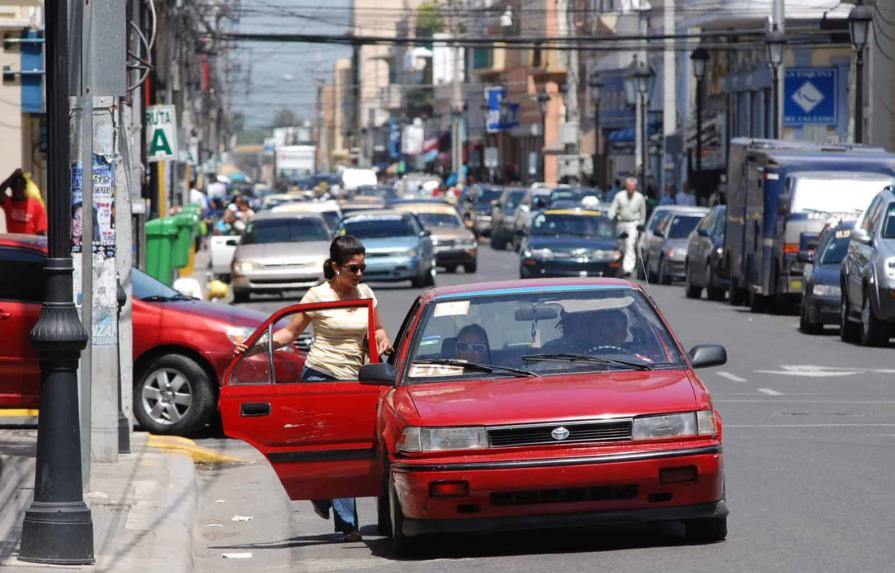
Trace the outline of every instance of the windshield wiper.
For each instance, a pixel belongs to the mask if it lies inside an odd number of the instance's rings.
[[[157,295],[153,295],[146,297],[140,299],[140,300],[150,302],[158,302],[181,301],[186,301],[199,300],[182,294],[177,294],[171,296]]]
[[[496,365],[483,364],[454,359],[423,359],[419,360],[414,360],[412,364],[455,366],[486,373],[503,372],[516,374],[531,377],[540,377],[539,374],[526,370]]]
[[[608,358],[600,356],[593,356],[584,354],[568,353],[553,353],[551,354],[530,354],[522,357],[522,361],[549,361],[553,360],[558,361],[581,362],[608,364],[624,366],[639,370],[650,371],[655,369],[648,364],[613,358]]]

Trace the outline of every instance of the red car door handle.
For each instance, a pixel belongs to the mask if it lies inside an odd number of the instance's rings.
[[[5,320],[10,318],[11,317],[10,313],[4,311],[0,311],[0,320]]]
[[[271,403],[242,403],[240,406],[240,413],[241,417],[257,417],[270,415],[271,411]]]

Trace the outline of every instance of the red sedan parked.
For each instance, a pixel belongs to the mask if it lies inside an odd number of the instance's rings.
[[[221,375],[231,361],[234,340],[247,338],[267,317],[262,313],[227,305],[207,303],[186,297],[135,268],[132,273],[134,298],[133,303],[134,413],[141,426],[154,433],[188,435],[202,428],[215,412]],[[0,236],[0,325],[4,334],[0,350],[0,408],[39,408],[40,369],[37,354],[30,342],[29,334],[39,316],[44,293],[43,269],[47,250],[45,237],[6,234]],[[299,352],[280,352],[292,360],[281,360],[282,367],[300,371],[305,360]]]
[[[599,523],[683,520],[689,538],[709,542],[723,540],[727,532],[720,417],[694,369],[726,362],[724,347],[702,344],[685,354],[656,307],[637,284],[611,278],[519,281],[450,287],[429,291],[414,302],[395,340],[396,354],[386,363],[376,363],[375,355],[360,371],[360,381],[319,383],[279,377],[276,354],[243,357],[227,370],[220,405],[226,434],[249,442],[266,455],[293,500],[378,495],[380,528],[390,535],[396,553],[406,549],[416,534],[571,526]],[[269,322],[321,306],[297,304],[276,314]],[[327,305],[369,307],[369,300]],[[268,331],[265,326],[249,339],[249,345]]]

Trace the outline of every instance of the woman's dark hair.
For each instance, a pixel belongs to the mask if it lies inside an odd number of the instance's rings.
[[[335,277],[335,272],[332,266],[334,262],[339,265],[343,265],[355,255],[365,255],[365,248],[362,242],[355,237],[350,235],[337,236],[331,243],[330,248],[330,257],[325,261],[323,266],[324,276],[328,281]]]

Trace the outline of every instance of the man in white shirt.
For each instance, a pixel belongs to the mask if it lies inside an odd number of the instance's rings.
[[[610,219],[617,222],[617,235],[628,234],[624,239],[624,247],[623,270],[625,276],[631,276],[635,270],[636,260],[636,245],[639,232],[638,227],[644,225],[646,220],[646,204],[644,196],[637,190],[637,178],[626,178],[624,191],[616,194],[609,209],[608,215]]]
[[[222,181],[218,181],[216,177],[212,175],[206,189],[207,195],[209,199],[214,199],[223,200],[227,194],[226,186]]]
[[[694,195],[690,191],[689,184],[686,182],[684,182],[682,192],[677,195],[677,204],[683,206],[696,206],[696,199]]]

